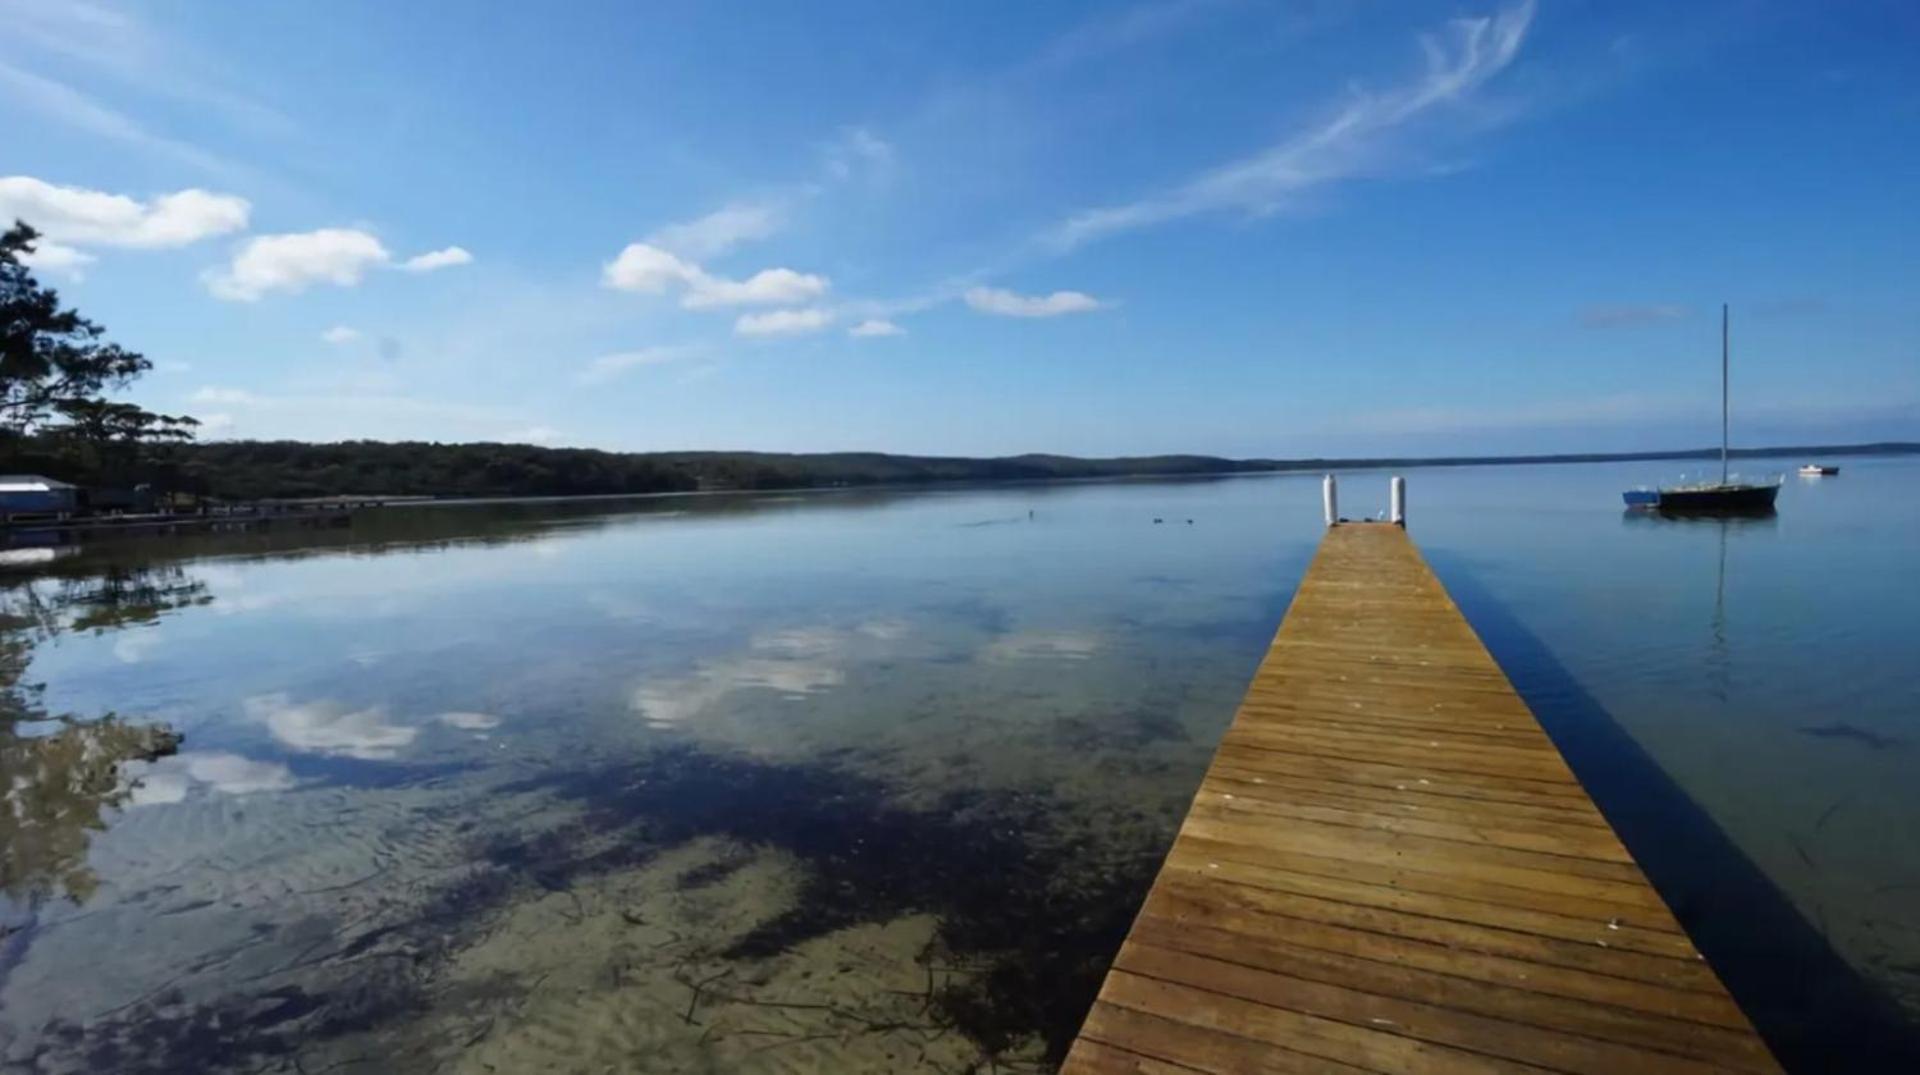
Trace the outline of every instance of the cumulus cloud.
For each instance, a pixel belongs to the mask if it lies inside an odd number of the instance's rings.
[[[343,345],[352,343],[361,339],[362,335],[358,330],[346,325],[336,325],[326,330],[321,334],[321,338],[324,342],[335,345]]]
[[[868,319],[860,322],[847,330],[850,336],[867,338],[904,335],[905,330],[894,322],[884,319]]]
[[[820,308],[778,310],[741,315],[735,322],[735,334],[746,336],[769,336],[802,334],[818,331],[828,326],[832,320],[832,314]]]
[[[22,219],[41,231],[49,241],[66,246],[104,246],[134,248],[160,248],[177,247],[246,228],[252,208],[244,198],[195,188],[159,195],[147,201],[91,189],[53,184],[31,176],[0,176],[0,219]]]
[[[62,276],[75,281],[83,280],[86,266],[96,261],[95,257],[77,249],[43,239],[36,240],[35,246],[20,259],[28,266],[40,272]],[[0,221],[7,219],[4,213],[0,213]]]
[[[459,246],[450,246],[443,249],[421,254],[407,259],[398,266],[405,271],[420,273],[429,272],[444,268],[468,264],[474,260],[470,252]]]
[[[248,718],[264,724],[275,738],[292,749],[371,760],[393,759],[418,736],[418,729],[390,723],[384,707],[376,706],[354,711],[329,699],[296,704],[285,692],[245,698],[243,706]]]
[[[783,268],[774,268],[761,271],[741,282],[701,273],[691,281],[681,304],[689,309],[751,305],[793,305],[817,299],[828,290],[828,281],[824,276]]]
[[[659,294],[673,287],[687,284],[699,270],[697,266],[660,247],[645,243],[631,243],[625,247],[615,259],[603,266],[602,281],[604,287],[643,294]]]
[[[389,267],[417,273],[470,262],[473,256],[457,245],[410,258],[396,264],[391,253],[374,234],[357,228],[325,228],[307,232],[263,235],[250,239],[238,249],[228,267],[203,273],[203,280],[213,296],[230,301],[255,301],[271,292],[297,293],[319,283],[349,288],[358,285],[370,270]]]
[[[734,280],[711,274],[695,263],[651,243],[631,243],[603,268],[602,283],[609,288],[643,294],[660,294],[679,289],[682,306],[691,309],[755,305],[792,305],[817,299],[829,289],[829,281],[823,276],[782,268],[765,269],[744,280]]]
[[[1023,296],[1007,289],[977,287],[968,290],[964,296],[967,305],[979,312],[1000,316],[1038,318],[1093,311],[1102,308],[1102,303],[1090,295],[1077,291],[1058,291],[1042,296]]]
[[[1181,186],[1128,203],[1079,211],[1040,238],[1056,250],[1069,250],[1093,239],[1206,212],[1236,210],[1262,215],[1281,209],[1309,190],[1363,175],[1377,174],[1391,163],[1410,128],[1467,97],[1510,64],[1519,51],[1534,12],[1532,0],[1527,0],[1497,15],[1453,20],[1444,34],[1423,36],[1419,41],[1427,64],[1418,78],[1382,92],[1357,92],[1327,117],[1254,154],[1201,173]]]
[[[344,287],[356,286],[368,270],[389,263],[391,254],[373,234],[355,229],[327,228],[309,232],[258,236],[244,244],[226,269],[208,272],[204,279],[209,290],[218,298],[231,301],[255,301],[271,291],[299,292],[318,282]]]
[[[777,205],[770,203],[735,203],[693,220],[669,225],[656,231],[648,240],[649,244],[691,259],[703,260],[721,255],[742,243],[767,238],[778,230],[782,222],[782,213]]]

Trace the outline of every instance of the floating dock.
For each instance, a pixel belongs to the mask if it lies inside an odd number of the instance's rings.
[[[1379,523],[1332,525],[1318,550],[1065,1064],[1065,1072],[1778,1072],[1777,1062],[1640,870],[1400,526]]]

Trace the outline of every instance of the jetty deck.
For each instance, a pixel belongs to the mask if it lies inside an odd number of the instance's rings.
[[[1328,530],[1063,1068],[1067,1072],[1675,1072],[1780,1070],[1767,1048],[1661,900],[1400,526],[1344,523]]]

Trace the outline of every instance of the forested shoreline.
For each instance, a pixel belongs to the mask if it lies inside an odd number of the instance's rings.
[[[739,489],[760,490],[1167,476],[1197,476],[1295,470],[1717,458],[1717,450],[1505,456],[1237,459],[1198,455],[1089,458],[1044,454],[985,458],[899,455],[882,453],[787,453],[700,451],[628,453],[503,443],[223,441],[148,446],[131,473],[97,474],[56,439],[27,438],[0,445],[0,473],[42,473],[79,484],[136,480],[169,491],[233,500],[335,496],[507,497],[639,494]],[[1890,442],[1858,445],[1811,445],[1735,450],[1738,457],[1803,457],[1920,452],[1920,443]]]

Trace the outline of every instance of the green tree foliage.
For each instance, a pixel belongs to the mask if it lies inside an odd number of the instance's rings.
[[[330,443],[226,441],[183,445],[164,456],[188,480],[197,481],[213,495],[234,499],[336,495],[453,496],[463,497],[601,495],[740,489],[763,490],[936,483],[1227,473],[1264,468],[1272,464],[1192,456],[1080,459],[1057,456],[1026,456],[992,459],[904,456],[869,453],[788,454],[743,452],[622,453],[495,443],[456,444],[358,441]]]
[[[154,414],[132,404],[106,399],[151,368],[149,359],[105,340],[103,327],[62,306],[57,293],[37,282],[26,262],[40,236],[32,227],[18,221],[0,236],[0,448],[16,455],[54,457],[65,472],[84,478],[119,480],[137,466],[143,446],[191,440],[195,419]]]

